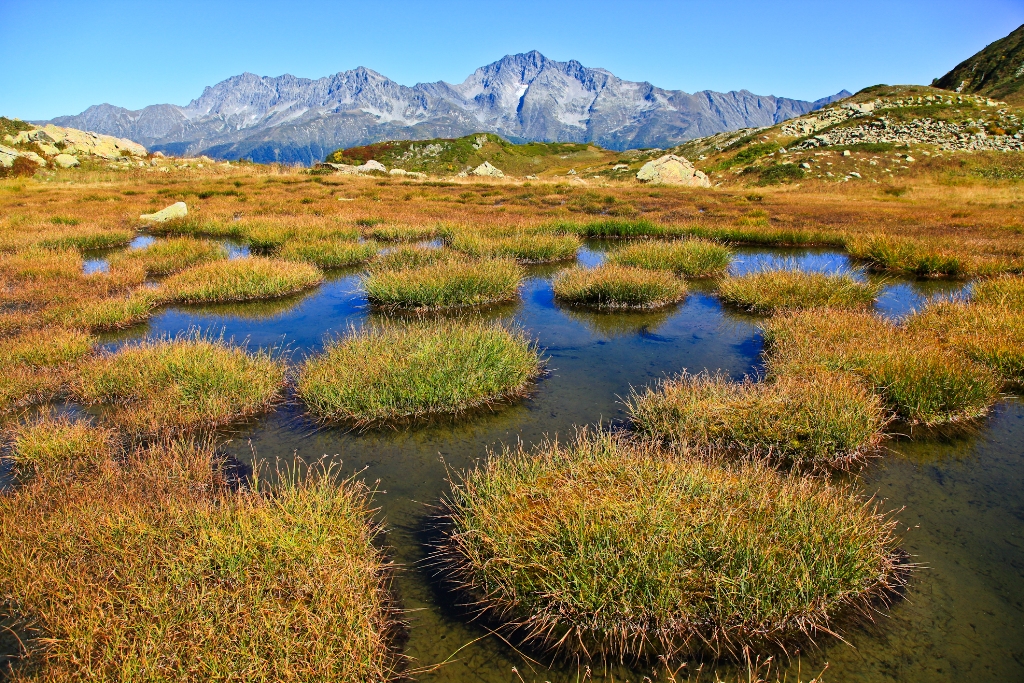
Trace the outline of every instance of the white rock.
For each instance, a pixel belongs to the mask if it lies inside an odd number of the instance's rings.
[[[157,212],[150,214],[144,214],[140,216],[141,220],[158,223],[180,218],[184,218],[187,214],[187,205],[183,202],[177,202]]]
[[[14,160],[20,156],[20,152],[12,148],[0,145],[0,166],[7,167],[12,167]]]
[[[161,158],[165,158],[165,154],[160,151],[156,151],[152,153],[153,158],[154,157]]]
[[[905,161],[913,163],[915,160],[912,156],[908,155],[905,157]]]
[[[629,168],[628,164],[617,164],[613,166],[612,170],[620,170],[627,169]]]
[[[710,181],[702,171],[696,169],[691,162],[684,158],[676,155],[668,154],[646,163],[636,175],[637,180],[654,184],[679,185],[701,187],[710,187]]]
[[[842,156],[847,157],[851,156],[851,154],[850,150],[845,150],[842,152]]]
[[[486,161],[471,171],[471,175],[477,176],[494,177],[504,177],[504,173],[499,169],[495,167],[487,161]]]
[[[567,175],[576,175],[577,173],[575,169],[573,168],[568,171]]]
[[[361,173],[377,171],[382,172],[387,172],[386,166],[375,160],[369,160],[364,164],[356,167],[356,170]]]
[[[78,166],[80,163],[78,159],[70,154],[63,153],[57,155],[53,160],[55,164],[61,168],[68,168]]]
[[[806,162],[804,162],[800,164],[800,168],[805,169],[810,169],[812,168],[810,164]]]
[[[418,178],[426,178],[427,174],[420,172],[413,172],[407,171],[403,169],[398,168],[394,168],[388,171],[388,175],[409,177]]]
[[[853,171],[855,172],[850,172],[849,175],[857,178],[861,178],[861,174],[858,174],[860,173]]]

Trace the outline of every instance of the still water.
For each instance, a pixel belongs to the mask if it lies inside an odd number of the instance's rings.
[[[567,265],[532,267],[519,302],[476,313],[524,328],[546,353],[549,370],[528,400],[451,422],[365,432],[313,428],[293,402],[235,433],[227,449],[244,462],[257,458],[272,467],[327,458],[378,487],[376,502],[388,527],[386,542],[400,568],[394,584],[409,627],[404,650],[414,670],[455,658],[435,671],[416,676],[423,681],[578,680],[579,668],[532,655],[542,664],[532,663],[481,627],[463,620],[423,565],[425,532],[432,508],[448,489],[447,471],[465,468],[504,444],[535,444],[547,437],[570,437],[576,426],[618,422],[625,418],[622,398],[679,371],[721,370],[735,377],[759,373],[762,344],[758,317],[722,308],[707,283],[692,282],[690,296],[679,305],[652,313],[601,313],[563,307],[552,298],[551,276]],[[968,433],[938,434],[915,432],[889,442],[888,450],[857,475],[857,486],[898,513],[906,551],[921,565],[908,596],[872,626],[848,631],[847,643],[823,640],[819,648],[777,664],[788,680],[807,680],[824,670],[825,681],[1024,681],[1024,404],[1008,396],[986,421]],[[358,272],[335,272],[322,287],[304,295],[267,303],[164,309],[146,325],[107,340],[109,348],[143,336],[175,335],[192,330],[279,351],[295,363],[353,327],[380,321],[360,290]],[[826,250],[739,250],[731,268],[735,274],[769,265],[860,274],[842,254]],[[922,306],[931,296],[958,294],[963,283],[888,279],[875,310],[894,319]],[[699,679],[746,677],[745,671],[704,663]],[[607,246],[593,241],[580,251],[580,264],[599,265]],[[652,672],[617,668],[594,676],[637,681]],[[696,676],[697,663],[689,663],[678,677]]]

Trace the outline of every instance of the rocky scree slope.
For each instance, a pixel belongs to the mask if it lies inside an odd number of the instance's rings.
[[[495,133],[515,142],[536,141],[591,143],[610,149],[671,146],[690,139],[739,128],[771,125],[803,114],[849,95],[846,91],[815,102],[755,95],[747,91],[685,93],[621,79],[605,70],[585,67],[577,61],[557,62],[535,51],[506,57],[477,70],[459,85],[440,82],[404,86],[363,67],[314,80],[286,75],[274,78],[245,73],[209,87],[186,107],[162,103],[134,111],[106,104],[94,106],[78,115],[55,118],[52,123],[130,138],[152,149],[178,155],[205,153],[218,158],[314,163],[336,149],[390,140],[455,138],[482,131]]]
[[[933,82],[933,86],[965,94],[977,94],[1006,101],[1010,103],[1024,105],[1024,24],[1005,37],[991,44],[976,54],[961,63],[948,73]]]

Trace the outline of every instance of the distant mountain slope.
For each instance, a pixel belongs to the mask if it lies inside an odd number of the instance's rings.
[[[971,94],[978,94],[997,99],[1024,105],[1024,24],[1005,37],[991,44],[953,69],[932,84],[936,87]]]
[[[286,75],[274,78],[245,73],[206,88],[200,97],[183,107],[163,103],[132,111],[107,104],[92,106],[79,115],[54,118],[54,123],[132,139],[150,148],[178,154],[207,154],[218,158],[311,163],[323,159],[331,150],[395,139],[455,138],[479,131],[493,132],[514,141],[589,142],[611,149],[668,147],[690,139],[739,128],[772,125],[850,95],[845,91],[815,102],[756,95],[744,90],[721,93],[706,90],[692,94],[619,79],[608,71],[585,67],[577,61],[556,62],[535,51],[509,56],[477,70],[461,84],[438,82],[406,87],[363,67],[314,80]]]

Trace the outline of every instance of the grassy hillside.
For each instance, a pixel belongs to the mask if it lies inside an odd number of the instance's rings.
[[[327,156],[326,162],[360,165],[372,159],[380,162],[388,168],[399,168],[436,175],[453,175],[465,170],[470,170],[487,161],[508,175],[522,177],[532,175],[566,175],[571,169],[580,174],[609,170],[619,162],[628,163],[637,155],[636,151],[621,153],[582,143],[555,143],[533,142],[522,144],[514,144],[494,134],[479,133],[456,139],[436,139],[416,141],[390,141],[364,146],[338,150]]]
[[[1024,24],[1007,36],[991,44],[953,69],[933,83],[936,87],[963,93],[978,94],[1012,103],[1024,105]]]

